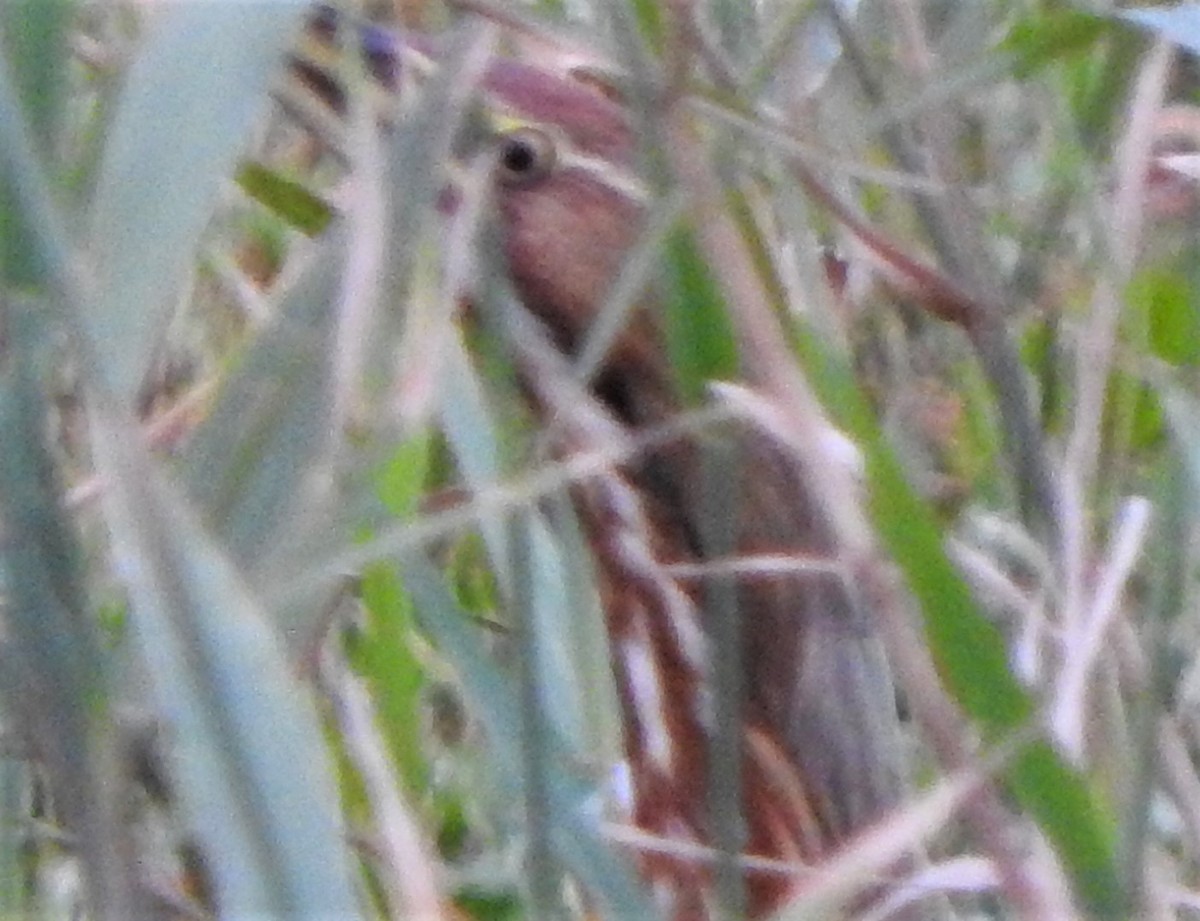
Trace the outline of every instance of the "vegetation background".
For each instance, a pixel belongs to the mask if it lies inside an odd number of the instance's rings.
[[[8,1],[0,6],[0,546],[3,581],[0,917],[180,917],[395,918],[653,917],[627,850],[671,844],[638,840],[604,809],[620,737],[588,555],[565,500],[571,482],[611,456],[547,462],[487,331],[451,323],[459,291],[477,281],[466,240],[437,213],[438,174],[467,106],[381,98],[360,56],[307,46],[299,34],[309,3]],[[495,22],[524,54],[571,55],[620,81],[635,112],[653,112],[656,87],[679,93],[696,124],[694,158],[723,185],[735,248],[716,251],[687,219],[688,179],[666,176],[663,229],[620,280],[632,292],[650,271],[674,279],[672,310],[706,322],[672,323],[672,356],[698,407],[680,425],[706,425],[710,381],[728,373],[739,265],[751,265],[794,371],[862,452],[864,530],[841,535],[893,588],[879,606],[917,767],[909,806],[810,880],[782,918],[836,917],[847,894],[915,844],[931,857],[879,912],[936,892],[948,918],[1182,918],[1200,916],[1200,671],[1194,542],[1200,474],[1200,261],[1197,257],[1200,11],[1194,3],[1135,10],[1043,0],[868,0],[840,5],[799,0],[549,0],[527,4],[396,0],[394,8],[357,10],[470,41]],[[347,89],[348,110],[338,119],[285,74],[285,54],[318,57]],[[452,57],[432,85],[449,94],[466,57]]]

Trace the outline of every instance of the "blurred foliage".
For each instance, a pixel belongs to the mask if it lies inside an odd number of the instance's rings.
[[[452,918],[654,917],[628,849],[611,844],[621,814],[621,723],[589,548],[571,506],[569,465],[547,458],[497,329],[458,309],[462,293],[502,303],[508,288],[446,208],[441,167],[470,141],[471,85],[490,48],[484,15],[548,35],[617,79],[641,128],[663,216],[618,280],[609,320],[657,285],[675,381],[699,411],[750,360],[727,275],[680,208],[659,97],[682,101],[696,146],[720,180],[720,204],[787,339],[785,354],[862,457],[863,506],[903,627],[921,638],[917,658],[895,657],[918,788],[889,834],[929,852],[940,918],[1094,917],[1187,917],[1196,904],[1200,849],[1194,536],[1200,488],[1200,303],[1197,293],[1200,14],[1189,4],[1101,14],[1055,3],[661,3],[402,4],[407,22],[449,23],[443,66],[419,95],[386,96],[353,50],[332,62],[334,95],[286,70],[311,4],[101,4],[16,0],[0,5],[0,565],[4,625],[0,659],[0,916],[91,917],[405,917],[436,908]],[[936,816],[928,803],[973,770],[1003,791],[991,825],[967,808]],[[818,885],[798,891],[788,917],[819,916],[826,904]],[[862,884],[852,856],[822,885]],[[959,858],[986,868],[960,887],[952,877]],[[1165,66],[1156,41],[1179,44]]]

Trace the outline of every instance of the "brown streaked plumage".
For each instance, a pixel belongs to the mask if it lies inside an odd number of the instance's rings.
[[[746,853],[809,865],[821,861],[897,803],[902,789],[894,700],[888,670],[868,621],[837,574],[812,572],[742,576],[737,589],[745,693],[742,776]],[[634,785],[633,821],[645,832],[687,844],[711,844],[707,768],[711,736],[711,659],[722,654],[704,634],[706,593],[702,580],[675,578],[670,565],[703,563],[700,450],[678,441],[654,448],[615,473],[578,484],[574,496],[594,553],[613,665],[625,718],[626,755]],[[644,226],[650,199],[635,173],[635,137],[624,109],[594,86],[515,61],[498,59],[488,70],[479,92],[505,129],[495,140],[495,203],[511,278],[523,302],[561,352],[571,355],[584,343],[601,304]],[[783,447],[748,424],[728,434],[738,443],[740,504],[735,530],[737,554],[829,557],[835,548],[794,458]],[[671,420],[681,409],[653,306],[648,303],[636,311],[589,384],[600,427],[555,416],[558,450],[587,449],[606,425],[636,438]],[[640,857],[645,876],[668,897],[677,921],[709,917],[709,864],[649,851]],[[790,892],[803,889],[803,876],[755,870],[745,874],[750,915],[761,918]],[[549,415],[557,404],[536,356],[519,348],[517,362],[536,409]]]
[[[743,577],[738,593],[746,692],[743,781],[748,853],[790,860],[817,862],[896,803],[902,790],[890,677],[869,624],[836,574]],[[610,162],[618,180],[610,184],[602,172],[575,168],[561,152],[542,168],[531,167],[525,180],[505,174],[497,184],[497,203],[511,275],[525,303],[567,352],[579,345],[640,231],[646,203],[621,192],[634,157],[633,136],[621,108],[594,89],[511,61],[496,65],[486,78],[489,98],[503,97],[507,113]],[[627,748],[636,788],[635,822],[667,838],[704,842],[709,828],[705,768],[709,738],[702,699],[709,664],[683,651],[671,617],[690,616],[703,623],[704,586],[680,585],[688,603],[676,611],[620,561],[616,545],[628,537],[630,522],[614,520],[610,496],[593,486],[582,486],[577,497],[596,550],[616,671],[627,718]],[[778,444],[748,428],[740,434],[742,507],[736,547],[740,554],[830,555],[833,546],[794,459]],[[644,544],[660,564],[702,561],[699,453],[688,445],[658,450],[621,472],[643,507]],[[665,422],[679,410],[655,314],[643,308],[615,343],[593,385],[593,393],[614,417],[635,433]],[[673,879],[679,891],[675,917],[703,917],[705,901],[697,895],[702,875],[695,866],[656,857],[646,868],[652,877]],[[746,877],[751,912],[760,916],[797,882],[766,873]],[[664,726],[672,741],[669,753],[657,751],[648,724]],[[647,690],[644,671],[651,666],[658,688]],[[656,703],[665,711],[657,717],[644,711]]]

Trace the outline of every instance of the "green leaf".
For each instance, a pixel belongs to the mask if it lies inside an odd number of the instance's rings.
[[[669,296],[666,311],[667,348],[684,397],[696,402],[703,396],[710,380],[736,378],[738,371],[738,356],[736,342],[724,299],[689,230],[680,227],[665,243]]]
[[[1200,318],[1194,286],[1184,273],[1163,268],[1149,268],[1137,273],[1126,288],[1125,297],[1131,309],[1148,318],[1149,344],[1154,355],[1173,365],[1194,365],[1200,358]]]
[[[428,766],[422,750],[422,690],[425,684],[425,669],[413,649],[415,614],[410,598],[391,564],[377,563],[367,567],[360,578],[360,596],[367,615],[362,638],[351,649],[351,660],[359,674],[368,680],[379,717],[379,727],[393,759],[410,790],[419,792],[425,789],[428,779]]]
[[[526,916],[520,903],[510,895],[477,889],[466,889],[456,894],[454,903],[468,915],[481,921],[522,921]]]
[[[1035,817],[1063,863],[1085,905],[1093,917],[1113,920],[1129,917],[1126,897],[1122,890],[1115,861],[1116,845],[1116,827],[1112,817],[1101,809],[1086,780],[1079,772],[1069,767],[1048,743],[1039,740],[1024,748],[1017,756],[1007,772],[1009,787],[1022,807]]]
[[[1143,384],[1138,387],[1133,408],[1132,424],[1130,432],[1130,447],[1142,451],[1161,446],[1164,434],[1164,417],[1158,395],[1153,388]]]
[[[662,5],[656,0],[630,0],[638,27],[645,43],[652,48],[662,48],[665,35],[665,26]]]
[[[322,199],[308,190],[302,183],[285,178],[277,172],[260,164],[249,163],[242,165],[237,174],[237,182],[249,196],[275,213],[290,225],[306,235],[316,236],[325,230],[334,216],[333,209]]]
[[[1000,48],[1011,55],[1014,75],[1022,79],[1028,78],[1047,65],[1082,53],[1094,46],[1097,41],[1112,30],[1112,23],[1104,17],[1074,9],[1059,8],[1048,11],[1040,10],[1035,14],[1023,16],[1016,20],[1000,44]]]
[[[424,492],[432,463],[433,439],[428,433],[420,433],[402,443],[383,466],[376,477],[379,498],[389,513],[397,517],[405,517],[416,512]]]
[[[925,616],[925,630],[936,665],[948,690],[973,719],[989,729],[1015,730],[1031,717],[1033,710],[1030,699],[1008,668],[1007,646],[997,627],[978,610],[971,593],[943,551],[941,533],[931,509],[913,492],[893,455],[879,440],[867,445],[867,467],[873,520],[885,545],[906,575],[908,585],[920,603]]]
[[[422,791],[427,783],[428,767],[421,748],[422,690],[425,684],[425,670],[412,645],[416,622],[412,601],[391,563],[376,563],[365,568],[360,580],[360,595],[368,618],[361,642],[355,643],[351,651],[355,668],[370,682],[380,719],[380,725],[393,759],[411,790]],[[376,477],[380,499],[390,513],[404,518],[416,511],[428,473],[432,440],[428,435],[418,435],[401,444]]]

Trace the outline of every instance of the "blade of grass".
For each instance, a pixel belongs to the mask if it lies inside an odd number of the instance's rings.
[[[65,33],[72,4],[67,0],[47,0],[43,2],[19,0],[0,6],[0,66],[8,69],[34,143],[42,156],[51,160],[57,151],[66,69],[64,65]],[[16,199],[11,180],[0,175],[0,278],[19,284],[31,284],[37,281],[33,243],[19,231],[16,219]]]
[[[881,540],[901,570],[922,611],[926,639],[946,689],[990,740],[999,740],[1019,730],[1034,717],[1033,701],[1010,671],[1006,646],[998,629],[980,611],[965,582],[946,557],[935,512],[913,490],[848,371],[811,338],[802,334],[798,340],[801,353],[826,406],[836,408],[838,421],[850,431],[865,454],[871,513]],[[1070,873],[1078,893],[1095,918],[1119,918],[1127,905],[1119,883],[1115,861],[1115,828],[1083,776],[1068,765],[1047,743],[1038,741],[1017,753],[1006,777],[1012,794],[1034,816]]]
[[[65,63],[67,30],[70,25],[74,4],[73,0],[12,0],[0,7],[0,47],[18,85],[23,105],[41,150],[50,156],[54,151],[63,112],[67,70]]]
[[[89,253],[95,277],[94,298],[83,321],[99,355],[100,372],[119,399],[127,403],[135,397],[222,184],[232,175],[249,130],[266,103],[268,86],[308,4],[302,0],[278,0],[268,3],[182,3],[165,8],[126,77],[124,89],[110,129],[90,216]]]
[[[10,77],[7,62],[0,57],[0,178],[5,184],[0,190],[0,272],[4,280],[28,284],[49,284],[65,300],[73,304],[82,303],[82,289],[68,244],[64,221],[53,200],[47,175],[38,152],[35,136],[22,110],[17,87]],[[60,306],[54,300],[48,306]]]
[[[531,572],[537,581],[526,605],[517,601],[517,595],[526,589],[511,572],[512,528],[493,524],[493,532],[483,531],[504,595],[512,610],[525,612],[539,697],[550,724],[562,734],[572,755],[584,759],[607,750],[603,730],[611,721],[589,722],[586,714],[597,704],[606,711],[616,710],[611,695],[589,705],[583,690],[611,689],[612,683],[596,673],[608,669],[608,658],[594,656],[595,649],[608,649],[603,619],[595,604],[571,606],[566,588],[568,576],[590,574],[586,568],[589,551],[577,545],[577,558],[565,560],[563,547],[549,528],[541,513],[526,516]],[[499,428],[490,417],[492,410],[482,398],[482,382],[469,383],[476,373],[464,353],[454,359],[462,379],[453,386],[467,386],[477,397],[442,412],[459,416],[459,434],[450,433],[461,468],[478,471],[474,478],[468,472],[468,481],[478,493],[493,487],[499,481],[501,447]],[[478,313],[499,346],[513,354],[519,354],[517,343],[531,339],[522,332],[518,320],[525,312],[512,290],[500,252],[494,226],[479,227],[478,256]],[[470,447],[482,456],[483,462],[468,457],[459,449],[468,447],[464,434],[471,439]],[[460,416],[469,405],[477,422],[472,424]],[[591,580],[576,590],[591,590]],[[582,646],[578,640],[592,641]]]
[[[115,564],[132,594],[130,626],[171,729],[172,751],[183,810],[196,832],[215,883],[222,913],[228,917],[355,918],[359,913],[338,814],[336,791],[316,714],[306,690],[299,685],[264,611],[247,587],[231,558],[201,523],[195,510],[151,463],[130,423],[102,404],[92,414],[93,446],[99,473],[106,480],[105,515],[112,533]]]
[[[334,211],[331,205],[312,192],[303,184],[257,163],[246,163],[240,168],[237,175],[237,183],[250,197],[279,215],[287,224],[310,236],[316,236],[326,229],[334,217]]]
[[[709,381],[713,379],[726,379],[736,376],[738,368],[737,346],[724,301],[716,290],[710,271],[697,247],[692,234],[684,227],[680,227],[667,239],[666,254],[669,267],[670,293],[666,315],[667,344],[672,366],[678,376],[684,396],[695,401],[702,396]]]
[[[551,821],[548,788],[551,759],[551,732],[539,688],[543,686],[539,673],[540,656],[537,645],[538,631],[529,616],[545,595],[535,583],[532,540],[532,514],[518,510],[507,518],[508,543],[511,550],[512,590],[510,610],[518,646],[518,696],[521,718],[520,730],[526,838],[524,875],[531,914],[541,919],[561,916],[561,882],[559,869],[553,855],[550,838]]]
[[[712,648],[723,651],[712,659],[711,670],[713,721],[708,756],[708,814],[713,826],[712,841],[718,855],[715,887],[725,918],[737,918],[745,915],[746,898],[744,874],[738,857],[746,851],[746,818],[743,814],[743,777],[742,773],[745,696],[747,692],[746,659],[736,580],[729,576],[710,576],[705,582],[704,626]],[[707,442],[703,458],[705,487],[700,514],[701,542],[707,559],[727,559],[736,556],[739,501],[746,486],[736,472],[741,468],[737,443]]]
[[[531,575],[536,581],[528,609],[514,600],[516,593],[524,590],[510,569],[513,533],[498,513],[488,513],[480,525],[493,569],[497,574],[503,596],[516,609],[526,611],[526,626],[531,630],[536,680],[547,719],[564,736],[572,753],[587,761],[610,750],[603,733],[611,721],[588,719],[597,706],[608,712],[612,684],[596,672],[607,667],[607,658],[597,658],[592,651],[605,647],[602,618],[594,603],[579,605],[570,603],[570,594],[590,589],[583,558],[566,559],[565,550],[541,514],[529,516],[527,522]],[[483,385],[460,343],[446,361],[445,394],[442,403],[443,424],[457,464],[471,489],[482,493],[494,487],[501,480],[502,450],[500,431],[484,396]],[[587,699],[586,689],[605,692],[599,699]]]
[[[526,780],[520,767],[524,763],[519,747],[523,726],[519,703],[509,680],[496,668],[470,624],[470,618],[452,596],[435,568],[419,553],[407,553],[401,562],[407,587],[417,602],[420,621],[443,653],[455,665],[467,693],[488,732],[497,778],[515,797],[523,795]],[[601,840],[594,791],[563,770],[568,761],[558,754],[546,763],[546,814],[554,856],[600,901],[606,918],[640,921],[657,917],[635,874],[623,859]]]
[[[91,910],[100,918],[119,920],[134,911],[131,840],[117,810],[117,749],[108,696],[108,677],[97,631],[88,611],[81,581],[81,559],[70,523],[65,519],[56,466],[45,437],[48,406],[39,380],[38,363],[46,354],[45,314],[31,307],[19,311],[11,306],[3,316],[7,342],[0,357],[0,425],[7,442],[0,454],[0,516],[5,524],[1,551],[5,574],[5,638],[0,679],[23,736],[44,761],[60,817],[78,840]]]
[[[327,529],[315,526],[330,499],[321,472],[329,469],[337,435],[331,426],[331,357],[334,317],[346,248],[342,234],[332,234],[299,280],[284,297],[273,324],[259,333],[222,387],[212,409],[190,439],[182,463],[183,483],[228,552],[253,579],[275,566],[292,566]]]
[[[32,782],[27,767],[15,758],[7,757],[0,759],[0,819],[0,916],[16,918],[34,917],[35,909],[26,874],[27,844],[20,817],[26,812],[26,795]],[[5,707],[0,715],[9,726],[9,708]]]

